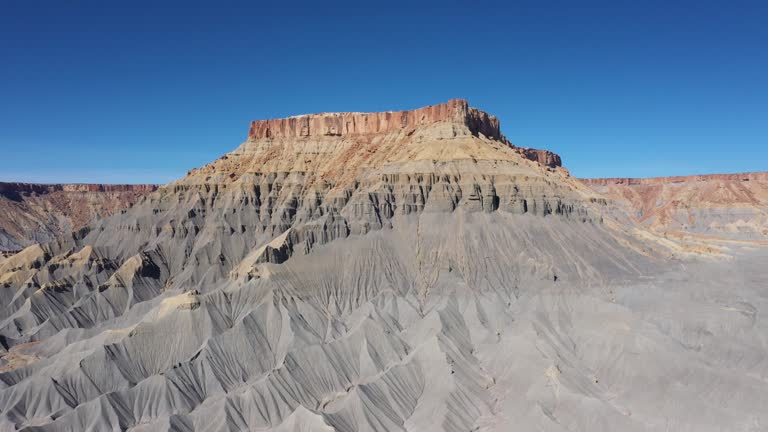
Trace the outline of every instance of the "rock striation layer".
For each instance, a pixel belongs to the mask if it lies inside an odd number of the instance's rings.
[[[468,105],[467,100],[455,99],[446,103],[405,111],[366,113],[349,112],[345,113],[324,113],[303,115],[281,119],[252,121],[247,138],[251,140],[289,138],[366,136],[381,135],[401,131],[411,135],[417,128],[443,123],[463,126],[474,136],[481,135],[490,139],[502,141],[512,145],[501,133],[499,120],[495,117]],[[548,151],[526,148],[518,148],[520,153],[527,158],[552,168],[561,166],[560,156]]]
[[[157,190],[158,186],[149,184],[47,184],[8,182],[0,182],[0,195],[7,197],[14,197],[24,195],[36,194],[40,195],[57,192],[119,192],[148,193]]]
[[[248,135],[249,139],[276,138],[294,138],[316,136],[338,136],[383,134],[399,130],[409,130],[438,123],[454,123],[464,125],[475,135],[480,134],[493,139],[500,139],[501,135],[498,118],[470,107],[466,100],[455,99],[445,103],[407,111],[364,113],[349,112],[345,113],[326,113],[303,115],[281,119],[252,121]]]
[[[654,185],[663,185],[689,183],[688,184],[700,182],[704,183],[723,182],[768,182],[768,172],[749,172],[745,173],[723,174],[716,174],[681,176],[656,177],[644,178],[602,178],[580,179],[586,184],[592,186],[601,187],[614,185],[631,186],[643,185],[647,186]]]
[[[768,172],[753,172],[751,173],[702,175],[650,178],[621,178],[581,179],[584,183],[596,191],[614,200],[633,216],[635,221],[663,233],[707,236],[717,238],[747,240],[768,240]]]

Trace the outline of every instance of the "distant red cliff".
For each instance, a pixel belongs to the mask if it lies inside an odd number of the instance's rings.
[[[626,208],[636,221],[660,232],[669,233],[681,232],[688,235],[697,234],[711,237],[750,240],[768,240],[768,172],[750,172],[748,173],[698,175],[646,178],[611,178],[581,179],[582,182],[597,192],[613,200]]]
[[[717,181],[768,181],[768,172],[747,172],[749,173],[725,174],[713,174],[701,175],[679,176],[640,178],[605,178],[579,179],[583,182],[589,185],[594,186],[624,185],[626,186],[641,185],[656,185],[676,183]]]
[[[0,182],[0,195],[12,193],[28,193],[45,194],[59,191],[70,192],[138,192],[145,193],[157,190],[158,186],[150,184],[43,184],[31,183],[9,182]]]
[[[43,243],[52,239],[56,236],[77,230],[98,218],[109,216],[129,207],[146,195],[156,190],[159,186],[147,184],[130,185],[100,184],[43,184],[8,182],[0,182],[0,212],[3,216],[0,220],[0,250],[17,250],[34,243]]]

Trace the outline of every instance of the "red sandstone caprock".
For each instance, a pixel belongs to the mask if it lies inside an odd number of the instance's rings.
[[[498,119],[494,116],[470,107],[466,100],[455,99],[448,102],[408,111],[365,113],[354,112],[309,114],[280,119],[252,121],[249,133],[249,139],[278,138],[290,138],[314,136],[340,136],[360,134],[379,134],[409,128],[444,122],[464,123],[474,133],[479,133],[498,140],[501,136]]]
[[[260,120],[251,122],[248,136],[251,140],[316,137],[321,136],[339,137],[383,134],[441,123],[453,123],[465,126],[475,135],[482,135],[490,139],[502,141],[516,149],[521,155],[542,165],[553,168],[561,166],[561,160],[558,155],[549,151],[514,146],[501,134],[499,118],[469,106],[466,100],[454,99],[445,103],[412,110],[368,113],[351,112],[307,114],[280,119]]]

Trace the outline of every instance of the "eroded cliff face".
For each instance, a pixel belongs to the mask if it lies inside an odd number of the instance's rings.
[[[598,192],[614,200],[633,216],[634,220],[655,230],[672,235],[694,235],[717,238],[747,240],[768,240],[768,173],[756,172],[752,173],[703,175],[651,178],[625,178],[583,179],[582,181]]]
[[[522,155],[528,159],[537,162],[541,165],[547,167],[554,168],[562,166],[562,162],[560,156],[554,153],[547,150],[534,149],[528,148],[518,148]]]
[[[219,159],[154,192],[130,208],[43,245],[35,245],[0,261],[0,351],[0,430],[58,431],[93,430],[227,431],[248,430],[432,431],[509,430],[512,417],[520,428],[558,430],[564,424],[607,430],[651,429],[672,416],[663,398],[647,398],[649,386],[663,395],[718,372],[717,391],[749,393],[745,411],[760,405],[761,386],[733,379],[737,373],[694,359],[681,343],[704,333],[641,309],[647,300],[617,306],[623,295],[615,283],[660,271],[662,259],[681,250],[636,226],[623,227],[602,214],[608,201],[567,174],[550,155],[509,145],[492,117],[456,101],[405,113],[330,114],[254,123],[248,141]],[[719,411],[716,418],[683,417],[700,425],[730,425],[737,421]],[[653,380],[647,368],[663,364],[670,371],[663,379]],[[698,413],[711,404],[675,393]],[[626,339],[641,328],[644,340]],[[694,389],[711,395],[711,387]]]
[[[326,113],[303,115],[283,119],[255,121],[251,123],[248,137],[253,140],[275,138],[293,138],[319,136],[377,135],[403,130],[408,134],[417,128],[442,123],[449,123],[462,125],[475,135],[481,134],[491,139],[500,139],[501,135],[498,118],[468,106],[468,101],[455,99],[445,103],[407,111],[364,113]]]
[[[17,251],[34,243],[44,243],[64,234],[78,230],[100,218],[108,216],[128,207],[147,194],[157,189],[155,185],[64,184],[0,183],[0,212],[3,216],[0,220],[0,250],[9,251]]]
[[[473,135],[504,142],[514,147],[501,133],[499,121],[496,117],[469,106],[467,100],[455,99],[445,103],[412,110],[404,111],[369,113],[324,113],[304,115],[281,119],[255,121],[251,123],[248,136],[253,141],[269,139],[320,137],[344,137],[357,136],[360,140],[367,136],[371,137],[396,133],[411,135],[416,129],[441,124],[449,124],[463,128]],[[520,154],[529,159],[552,168],[561,166],[560,156],[548,151],[526,148],[517,148]]]

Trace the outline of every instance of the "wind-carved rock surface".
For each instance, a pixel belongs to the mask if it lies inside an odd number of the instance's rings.
[[[596,191],[614,200],[639,223],[669,235],[693,235],[713,238],[768,241],[768,173],[760,172],[752,173],[700,175],[670,177],[585,179],[581,180]]]
[[[458,100],[446,104],[400,113],[315,115],[253,123],[247,142],[221,158],[152,193],[132,207],[51,242],[0,259],[0,343],[3,353],[0,375],[0,431],[231,431],[254,430],[386,431],[619,430],[723,430],[766,422],[765,348],[752,342],[767,329],[756,317],[766,306],[747,284],[736,286],[727,298],[718,295],[711,276],[733,268],[711,262],[692,274],[703,279],[683,283],[670,259],[689,259],[685,247],[605,212],[611,202],[571,177],[552,156],[512,146],[500,133],[498,121]],[[674,291],[658,285],[664,277],[676,282]],[[752,272],[759,264],[739,261],[742,268]]]
[[[36,242],[43,243],[50,241],[57,236],[78,230],[97,219],[108,216],[128,207],[145,195],[157,189],[157,185],[54,184],[11,183],[0,182],[0,212],[3,216],[0,220],[0,251],[17,251]]]

